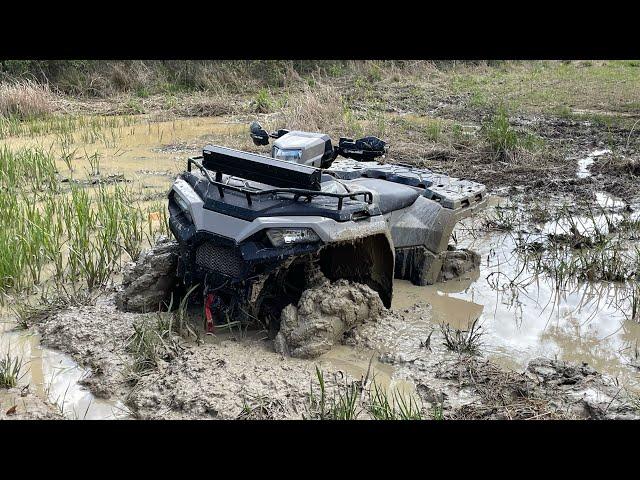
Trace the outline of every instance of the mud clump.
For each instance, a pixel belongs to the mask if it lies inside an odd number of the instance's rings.
[[[177,283],[176,272],[179,246],[176,242],[165,237],[160,237],[154,247],[141,253],[135,263],[129,265],[124,273],[122,285],[123,289],[116,295],[116,304],[120,310],[128,312],[142,312],[157,311],[162,304],[169,301],[170,295]]]
[[[465,274],[479,268],[480,264],[480,258],[477,253],[467,249],[453,249],[446,252],[442,267],[437,280],[439,282],[446,281],[462,277]]]
[[[275,340],[276,351],[282,354],[300,358],[314,358],[330,350],[334,344],[339,343],[346,332],[366,321],[376,322],[385,310],[378,293],[367,286],[342,279],[332,283],[324,277],[316,280],[315,286],[304,291],[297,306],[291,304],[284,308],[281,314],[280,330]]]
[[[598,419],[640,419],[640,412],[629,394],[611,377],[601,374],[585,363],[579,364],[541,357],[530,361],[524,374],[537,383],[537,387],[543,390],[545,397],[557,404],[577,418]]]

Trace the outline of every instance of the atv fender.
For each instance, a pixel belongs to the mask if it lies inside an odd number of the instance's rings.
[[[321,250],[319,264],[324,275],[333,282],[341,278],[365,284],[377,292],[386,308],[390,308],[392,299],[395,255],[392,240],[388,233],[380,233],[373,235],[328,245]]]

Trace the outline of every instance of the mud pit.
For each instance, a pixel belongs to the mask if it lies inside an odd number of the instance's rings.
[[[88,418],[110,418],[131,415],[142,418],[301,418],[305,413],[309,388],[315,380],[315,364],[325,371],[327,380],[340,371],[353,380],[366,376],[370,359],[375,376],[391,388],[398,388],[421,399],[424,417],[431,417],[434,408],[442,408],[445,418],[629,418],[635,415],[628,392],[637,392],[639,324],[619,311],[618,302],[627,298],[628,288],[608,283],[588,283],[558,292],[544,275],[522,284],[510,282],[523,267],[512,254],[515,244],[511,235],[498,231],[483,231],[466,224],[456,232],[459,247],[479,252],[480,266],[469,256],[451,270],[464,278],[421,288],[404,281],[394,281],[393,309],[381,313],[376,322],[364,322],[345,333],[341,341],[329,340],[340,336],[329,335],[320,350],[333,345],[313,362],[280,355],[268,340],[225,334],[205,338],[202,344],[182,338],[180,354],[140,378],[135,388],[128,381],[130,355],[124,347],[135,321],[154,316],[117,312],[113,296],[100,299],[95,305],[57,312],[35,327],[41,332],[43,345],[68,353],[63,364],[70,370],[82,367],[73,377],[66,377],[49,397],[41,381],[24,380],[42,389],[35,398],[13,390],[0,396],[3,408],[17,402],[16,415],[57,415],[41,399],[64,396],[66,388],[77,411],[65,418],[82,418],[89,402]],[[122,175],[150,199],[163,198],[174,174],[184,167],[184,158],[210,140],[225,144],[239,142],[235,132],[245,132],[244,124],[224,124],[218,119],[192,119],[136,125],[123,131],[117,144],[94,142],[86,150],[101,152],[103,176]],[[446,350],[438,327],[441,321],[463,329],[473,320],[480,318],[485,334],[481,358],[456,355]],[[600,170],[606,166],[606,157],[597,157],[588,169],[594,183]],[[576,174],[576,160],[589,155],[587,149],[567,162],[567,171]],[[34,143],[32,139],[11,139],[16,146]],[[45,148],[55,139],[51,136],[36,140]],[[42,348],[44,358],[56,352]],[[27,338],[28,332],[11,336]],[[59,161],[60,172],[68,171]],[[608,375],[596,374],[591,367]]]
[[[522,369],[509,370],[492,359],[492,352],[478,356],[454,352],[445,346],[444,332],[438,326],[450,306],[409,301],[407,290],[399,289],[400,304],[407,301],[410,306],[385,309],[378,295],[369,287],[344,280],[331,282],[318,270],[308,270],[310,280],[297,305],[290,305],[282,312],[281,329],[274,343],[255,330],[249,335],[220,334],[197,339],[173,335],[164,341],[177,345],[170,356],[162,356],[155,367],[138,375],[132,375],[132,353],[127,347],[137,324],[153,321],[163,314],[122,313],[116,309],[114,293],[99,300],[96,305],[69,309],[44,318],[37,326],[44,345],[61,349],[92,372],[81,383],[97,397],[121,401],[136,419],[231,419],[244,418],[297,419],[310,417],[310,390],[320,388],[315,373],[316,364],[326,373],[326,389],[338,389],[350,384],[370,393],[373,382],[391,392],[418,399],[421,418],[476,418],[499,419],[524,418],[638,418],[637,400],[613,378],[599,373],[585,363],[574,363],[534,356]],[[467,311],[471,318],[480,314],[481,310]],[[467,283],[478,271],[467,272]],[[202,316],[198,310],[193,312],[195,320]],[[476,257],[461,251],[465,259]],[[365,371],[362,367],[368,360],[369,366]],[[141,254],[142,266],[147,255]],[[360,411],[361,418],[370,418]],[[452,282],[433,286],[439,288]]]
[[[333,377],[358,381],[358,375],[344,368],[336,368],[335,351],[330,351],[315,362],[284,356],[274,351],[273,342],[265,339],[222,335],[206,338],[202,344],[175,337],[181,346],[175,357],[143,375],[133,384],[127,378],[129,355],[125,348],[126,340],[133,332],[133,324],[146,315],[117,313],[112,295],[95,307],[86,307],[50,317],[38,326],[45,344],[61,346],[79,362],[91,366],[93,373],[84,383],[95,395],[117,397],[123,400],[135,418],[150,419],[215,419],[260,418],[287,419],[304,418],[308,415],[310,387],[319,388],[314,373],[316,363],[326,374],[327,389],[334,388]],[[349,352],[360,352],[364,358],[375,358],[392,368],[392,377],[402,381],[404,394],[419,397],[423,418],[430,418],[437,408],[445,418],[636,418],[635,408],[627,395],[613,380],[599,374],[589,367],[546,359],[534,359],[523,373],[510,372],[485,359],[452,353],[444,347],[441,333],[426,322],[433,314],[429,305],[418,305],[400,312],[383,311],[377,321],[360,324],[348,332],[344,341]],[[372,380],[384,377],[384,369],[376,366],[371,373]]]

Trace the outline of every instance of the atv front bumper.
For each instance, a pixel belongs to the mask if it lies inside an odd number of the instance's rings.
[[[238,244],[233,239],[207,232],[197,232],[195,226],[175,202],[170,200],[169,205],[169,228],[182,248],[178,264],[178,276],[182,277],[186,285],[204,282],[210,285],[225,285],[230,287],[237,284],[269,273],[298,257],[316,254],[323,246],[322,242],[299,244],[281,247],[272,247],[264,234],[257,234]]]

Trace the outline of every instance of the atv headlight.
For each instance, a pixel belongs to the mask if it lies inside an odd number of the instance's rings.
[[[274,247],[280,247],[293,244],[312,243],[320,241],[319,236],[310,228],[273,228],[266,230],[266,234]]]
[[[302,156],[302,149],[282,149],[278,147],[274,146],[273,149],[273,157],[280,160],[296,162],[300,160]]]

